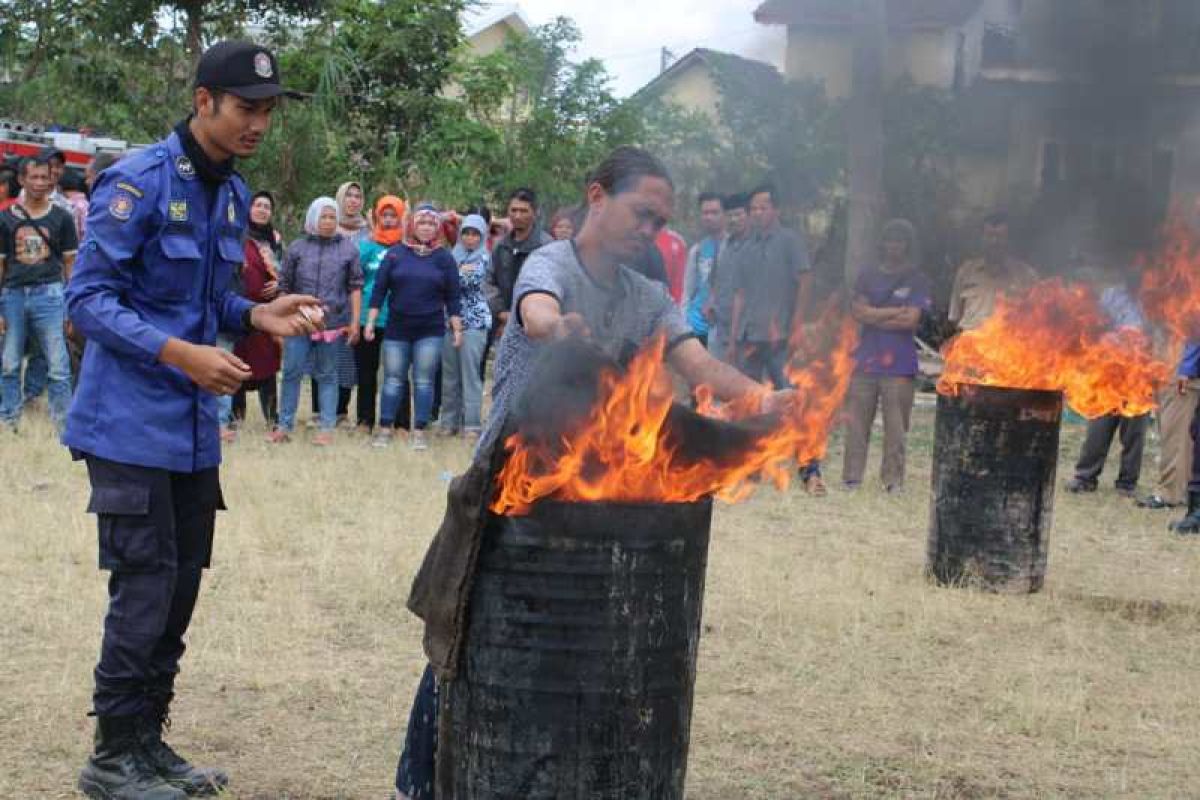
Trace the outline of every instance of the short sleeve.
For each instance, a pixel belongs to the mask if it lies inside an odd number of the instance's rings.
[[[791,249],[790,257],[797,273],[802,274],[811,271],[811,265],[806,241],[803,235],[797,232],[793,232],[790,245]]]
[[[78,251],[79,246],[78,235],[74,219],[72,214],[65,211],[59,215],[59,229],[57,237],[61,253],[66,254]]]
[[[951,323],[957,323],[961,320],[963,312],[961,294],[963,275],[967,265],[965,264],[960,267],[956,273],[951,292],[947,317]]]
[[[930,279],[924,274],[919,272],[914,275],[909,305],[918,308],[923,312],[927,312],[931,311],[933,306],[932,291],[932,285]]]
[[[668,349],[695,335],[693,328],[686,320],[681,310],[673,301],[665,286],[653,282],[647,290],[647,303],[651,311],[652,333],[663,333],[666,337]]]
[[[531,294],[541,293],[551,295],[562,304],[566,299],[566,293],[561,276],[561,270],[552,258],[547,255],[543,249],[538,249],[529,255],[520,273],[514,289],[512,309],[516,316],[518,324],[523,324],[520,315],[520,305],[524,298]]]

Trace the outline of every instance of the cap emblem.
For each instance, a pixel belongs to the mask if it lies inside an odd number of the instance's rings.
[[[265,79],[273,77],[273,69],[270,57],[266,52],[260,52],[255,55],[254,62],[254,69],[256,74],[260,77]]]

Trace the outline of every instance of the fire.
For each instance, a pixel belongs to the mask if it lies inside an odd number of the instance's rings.
[[[1148,337],[1131,327],[1113,331],[1093,291],[1085,286],[1048,280],[1037,283],[1023,298],[999,298],[995,312],[981,327],[958,335],[945,349],[946,367],[937,388],[942,394],[954,394],[961,383],[1063,391],[1069,404],[1088,419],[1111,413],[1134,417],[1154,409],[1156,392],[1171,375],[1171,365],[1155,357]]]
[[[1141,301],[1147,315],[1164,328],[1176,347],[1189,339],[1196,339],[1200,328],[1200,244],[1186,223],[1176,217],[1163,230],[1162,245],[1146,267],[1142,283]]]
[[[728,500],[743,499],[753,491],[752,479],[758,476],[785,487],[795,466],[823,455],[828,434],[840,411],[853,370],[857,331],[854,320],[832,311],[825,315],[823,327],[837,337],[828,355],[810,353],[806,364],[788,367],[788,376],[798,390],[798,399],[774,424],[753,435],[750,445],[731,458],[689,460],[671,440],[666,425],[673,401],[665,358],[665,341],[660,337],[634,357],[625,373],[607,372],[601,376],[601,400],[592,409],[585,423],[551,449],[528,442],[517,432],[504,443],[509,456],[497,480],[497,494],[491,508],[495,513],[512,516],[527,513],[538,500],[549,497],[574,502],[689,502],[714,494]],[[744,419],[757,414],[762,394],[716,409],[709,401],[712,391],[700,390],[701,412],[730,419]]]

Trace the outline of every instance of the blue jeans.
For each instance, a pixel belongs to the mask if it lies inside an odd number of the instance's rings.
[[[36,286],[9,288],[0,291],[0,308],[6,321],[7,329],[0,365],[0,419],[14,425],[19,420],[23,404],[21,369],[28,337],[34,337],[46,357],[48,365],[49,405],[52,420],[60,429],[65,422],[71,396],[70,360],[64,331],[65,307],[63,283],[55,282]]]
[[[282,371],[283,375],[278,424],[279,429],[288,432],[294,431],[299,400],[301,381],[309,366],[310,352],[312,356],[311,368],[318,387],[320,403],[319,426],[322,431],[330,431],[335,428],[338,396],[338,384],[336,370],[337,342],[312,341],[308,336],[287,337],[284,342]]]
[[[441,428],[454,431],[461,430],[478,432],[481,428],[481,419],[483,380],[479,369],[486,345],[488,332],[483,329],[468,329],[463,331],[463,339],[460,347],[454,347],[452,336],[445,336],[442,348],[442,406],[440,420]]]
[[[40,346],[36,337],[29,337],[27,343],[27,357],[23,381],[23,394],[25,403],[29,403],[41,396],[46,390],[48,382],[49,363]]]
[[[438,687],[431,667],[427,665],[418,686],[410,713],[403,749],[398,762],[394,787],[412,800],[433,800],[434,796],[438,719]]]
[[[221,395],[217,397],[219,424],[221,428],[226,428],[230,426],[233,416],[233,395]],[[235,345],[234,339],[224,334],[218,334],[216,345],[225,351],[232,353]],[[28,387],[28,377],[26,382]]]
[[[411,365],[413,374],[414,394],[413,428],[419,430],[425,429],[430,422],[434,400],[436,372],[441,359],[442,335],[410,341],[402,340],[384,340],[383,348],[384,379],[381,408],[381,423],[385,428],[392,427],[399,412],[401,401],[408,396],[408,374]]]

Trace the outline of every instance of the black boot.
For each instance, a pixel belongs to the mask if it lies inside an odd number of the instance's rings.
[[[1169,529],[1177,534],[1191,535],[1200,534],[1200,491],[1188,491],[1188,507],[1187,514],[1180,520],[1169,524]]]
[[[161,778],[171,786],[181,790],[189,796],[201,796],[214,795],[228,785],[228,775],[220,769],[195,767],[175,752],[163,739],[163,732],[170,727],[168,712],[169,700],[150,699],[148,709],[139,719],[137,737],[146,758]]]
[[[182,800],[187,797],[186,793],[166,783],[147,759],[138,741],[139,720],[136,716],[97,718],[94,752],[81,772],[77,787],[87,796],[96,800]]]

